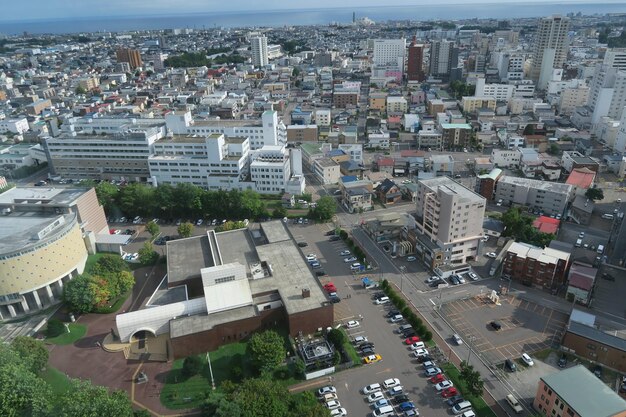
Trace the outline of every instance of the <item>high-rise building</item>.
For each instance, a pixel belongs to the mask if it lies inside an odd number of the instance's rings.
[[[430,54],[430,69],[429,71],[430,75],[436,78],[449,78],[452,68],[456,68],[458,65],[458,48],[454,47],[454,42],[445,40],[435,41],[431,43]]]
[[[441,249],[444,255],[443,263],[450,264],[459,264],[464,263],[469,259],[474,259],[478,254],[479,242],[483,234],[482,227],[486,203],[485,198],[447,177],[438,177],[433,179],[419,180],[416,201],[416,222],[417,230],[436,243]]]
[[[404,38],[399,39],[378,39],[374,40],[373,55],[372,61],[375,66],[386,66],[393,65],[403,70],[406,50],[406,42]]]
[[[118,48],[116,52],[117,62],[124,62],[128,63],[133,70],[139,67],[142,67],[143,65],[142,59],[139,51],[135,49],[125,48]]]
[[[252,37],[251,40],[252,62],[255,67],[262,67],[267,66],[269,62],[268,57],[267,37],[263,36]]]
[[[588,105],[591,109],[592,113],[591,124],[595,125],[600,122],[602,117],[607,116],[614,120],[619,120],[622,114],[623,109],[626,104],[626,71],[622,71],[617,68],[602,64],[597,66],[592,80],[589,97]]]
[[[533,50],[532,65],[530,72],[530,78],[536,82],[539,89],[546,89],[554,68],[562,68],[567,57],[568,43],[567,35],[570,27],[570,19],[556,15],[540,19]]]
[[[407,71],[407,79],[410,81],[417,81],[421,82],[425,80],[425,77],[423,69],[423,60],[424,44],[416,44],[416,38],[414,37],[408,48]]]
[[[614,48],[606,51],[603,62],[604,65],[621,70],[626,70],[626,48]]]

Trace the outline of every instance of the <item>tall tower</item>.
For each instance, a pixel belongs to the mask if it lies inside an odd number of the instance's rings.
[[[131,69],[135,69],[135,68],[143,66],[143,64],[140,53],[138,50],[126,48],[118,48],[116,52],[116,57],[118,62],[124,62],[129,63]]]
[[[549,83],[553,68],[562,68],[567,57],[568,45],[567,35],[570,27],[570,19],[557,15],[540,19],[533,50],[532,64],[530,72],[530,77],[537,85],[538,89],[545,89]]]
[[[430,49],[430,75],[431,75],[437,78],[449,78],[452,68],[456,68],[458,65],[458,49],[452,41],[442,40],[440,41],[432,41]]]
[[[354,24],[356,21],[356,14],[353,10],[353,14],[352,23]]]
[[[260,36],[251,38],[252,62],[255,67],[262,67],[267,66],[269,62],[268,60],[267,41],[267,37],[263,36]]]
[[[424,44],[416,44],[416,37],[414,36],[408,48],[407,71],[407,79],[410,81],[417,81],[421,82],[425,80],[423,68],[423,60]]]

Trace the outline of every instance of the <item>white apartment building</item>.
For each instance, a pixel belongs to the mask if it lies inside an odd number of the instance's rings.
[[[590,92],[590,88],[586,86],[581,86],[574,88],[568,88],[564,89],[561,93],[560,100],[558,108],[561,115],[570,115],[579,107],[583,106],[587,103],[589,96]]]
[[[607,65],[597,65],[591,85],[588,104],[592,112],[591,121],[592,125],[596,125],[604,115],[616,120],[620,119],[624,106],[626,106],[626,70],[623,71]]]
[[[500,101],[506,101],[510,99],[513,95],[514,89],[515,91],[515,86],[510,84],[486,84],[485,79],[483,78],[478,78],[476,81],[476,88],[474,96],[479,97],[490,97]]]
[[[606,51],[604,57],[603,64],[613,68],[616,68],[622,70],[626,70],[626,48],[614,48]]]
[[[387,109],[387,113],[406,113],[408,108],[408,104],[406,99],[401,96],[388,96],[386,105]]]
[[[331,123],[331,110],[329,109],[319,109],[315,111],[315,124],[318,126],[329,126]]]
[[[493,149],[490,156],[490,160],[494,165],[495,167],[502,168],[518,168],[521,160],[521,153],[517,149],[511,150]]]
[[[269,110],[263,113],[261,120],[194,120],[189,112],[173,112],[166,115],[165,119],[168,131],[177,134],[186,134],[202,136],[207,136],[213,133],[221,133],[228,137],[248,137],[250,140],[250,147],[252,150],[259,149],[264,146],[280,145],[286,143],[286,128],[282,122],[278,118],[277,111]]]
[[[248,138],[236,137],[227,137],[223,134],[215,133],[204,137],[200,137],[192,135],[173,135],[159,141],[154,146],[154,155],[150,156],[148,161],[151,177],[156,184],[171,184],[188,183],[211,190],[254,189],[254,183],[249,180],[249,157],[250,147]]]
[[[335,184],[338,182],[341,175],[340,170],[340,165],[330,158],[323,157],[313,160],[313,172],[315,176],[320,183],[324,185],[331,184]]]
[[[257,36],[250,39],[251,44],[252,60],[252,64],[256,67],[264,67],[269,64],[268,51],[267,37],[263,36]]]
[[[24,118],[18,118],[14,119],[6,119],[0,120],[0,133],[4,133],[11,132],[15,134],[21,134],[27,132],[29,129],[28,119]]]
[[[552,72],[553,68],[562,68],[566,60],[568,49],[568,40],[567,36],[570,26],[570,19],[568,18],[556,15],[540,19],[533,50],[532,64],[530,74],[530,78],[537,83],[537,87],[542,90],[546,88]]]
[[[361,164],[363,163],[363,144],[338,144],[338,149],[342,150],[348,155],[349,155],[351,160]]]
[[[289,151],[284,145],[280,146],[277,145],[273,146],[266,146],[258,150],[251,153],[250,172],[250,178],[255,185],[258,192],[264,194],[281,194],[285,192],[285,186],[291,178],[291,165],[289,155]]]
[[[613,148],[615,152],[622,153],[626,152],[626,108],[622,114],[617,135],[616,134],[615,144]]]
[[[444,254],[444,264],[462,264],[477,257],[480,240],[483,235],[482,226],[486,203],[485,198],[447,177],[440,177],[436,178],[418,181],[416,196],[416,226],[418,231],[427,236],[439,246]]]
[[[563,215],[568,203],[574,196],[574,188],[572,185],[532,179],[506,176],[502,176],[499,180],[497,185],[495,197],[496,200],[502,200],[502,204],[506,206],[511,204],[523,206],[548,214],[559,214]]]
[[[406,40],[403,38],[399,39],[375,39],[373,42],[373,52],[372,63],[376,66],[388,66],[390,65],[402,70],[404,69],[406,50]]]

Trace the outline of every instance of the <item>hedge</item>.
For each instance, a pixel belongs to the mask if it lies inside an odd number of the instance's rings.
[[[415,330],[422,340],[426,342],[432,340],[432,334],[417,315],[407,304],[404,298],[397,294],[394,289],[390,285],[387,279],[383,280],[381,285],[383,292],[387,295],[394,306],[400,311],[407,321]]]

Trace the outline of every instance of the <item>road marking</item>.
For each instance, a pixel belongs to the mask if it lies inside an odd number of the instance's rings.
[[[387,373],[391,372],[391,369],[390,368],[387,368],[381,371],[375,373],[377,374]]]
[[[454,294],[458,294],[468,292],[468,290],[460,290],[458,291],[452,293]]]

